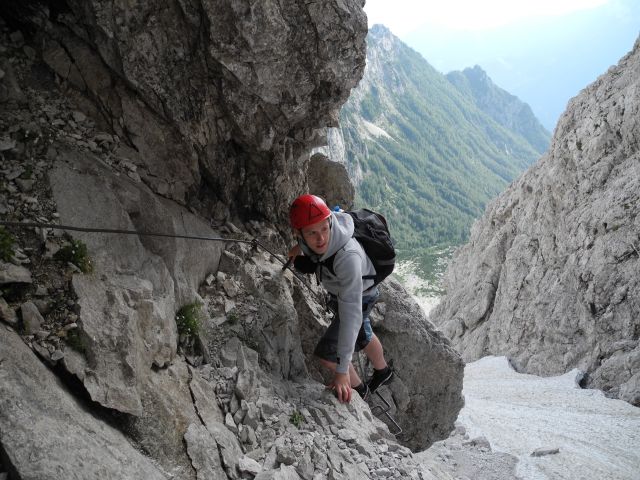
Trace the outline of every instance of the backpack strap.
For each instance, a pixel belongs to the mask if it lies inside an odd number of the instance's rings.
[[[318,263],[318,265],[326,267],[330,272],[333,276],[335,276],[334,263],[335,257],[337,254],[337,252],[332,255],[326,259]],[[320,275],[320,282],[321,280],[321,273]]]
[[[318,265],[326,267],[330,272],[335,277],[334,262],[335,258],[338,252],[346,247],[342,247],[337,252],[323,261],[318,263]],[[368,279],[375,280],[377,275],[372,274],[370,275],[363,275],[362,278],[364,280]],[[321,282],[322,278],[321,272],[318,280]],[[366,250],[365,252],[364,251],[366,257]],[[354,238],[356,237],[351,237]]]

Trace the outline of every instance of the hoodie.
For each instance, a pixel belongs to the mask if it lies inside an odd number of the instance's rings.
[[[358,333],[362,324],[362,302],[363,292],[371,288],[374,283],[372,279],[362,279],[363,276],[376,274],[372,263],[357,240],[353,238],[354,228],[353,218],[347,213],[332,212],[331,217],[331,234],[327,251],[321,256],[316,254],[299,238],[299,243],[303,252],[315,262],[322,262],[335,254],[333,265],[335,276],[324,266],[319,267],[318,275],[324,288],[330,293],[337,297],[338,305],[338,313],[340,320],[337,350],[338,363],[336,369],[337,373],[347,373],[351,362]]]

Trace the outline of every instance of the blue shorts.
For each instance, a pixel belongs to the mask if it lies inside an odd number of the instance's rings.
[[[338,313],[338,305],[337,298],[332,295],[328,305],[335,313],[333,320],[318,343],[314,351],[314,355],[318,357],[333,363],[337,363],[337,347],[340,321]],[[375,305],[379,296],[379,293],[376,287],[372,293],[362,298],[362,322],[354,347],[354,351],[358,352],[367,346],[371,340],[373,336],[369,315]]]

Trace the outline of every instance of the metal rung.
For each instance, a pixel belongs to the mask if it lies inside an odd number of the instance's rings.
[[[375,393],[381,400],[386,406],[386,409],[379,405],[375,405],[371,410],[373,414],[379,417],[379,414],[376,414],[375,411],[376,409],[380,409],[380,413],[385,415],[393,424],[397,428],[397,432],[390,432],[396,437],[402,434],[403,430],[393,417],[388,413],[391,408],[391,406],[387,400],[377,391],[373,393]]]

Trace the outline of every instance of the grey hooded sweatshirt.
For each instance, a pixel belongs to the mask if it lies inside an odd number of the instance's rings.
[[[314,253],[303,241],[299,241],[302,251],[313,260],[319,263],[335,254],[333,265],[335,276],[326,267],[322,266],[319,275],[323,287],[338,298],[338,312],[340,320],[337,350],[338,364],[336,369],[337,373],[347,373],[351,362],[358,333],[362,323],[362,301],[363,293],[372,287],[374,282],[370,279],[362,279],[363,276],[376,274],[372,263],[357,240],[353,238],[354,228],[353,219],[348,213],[332,212],[331,217],[331,234],[327,251],[321,257]]]

